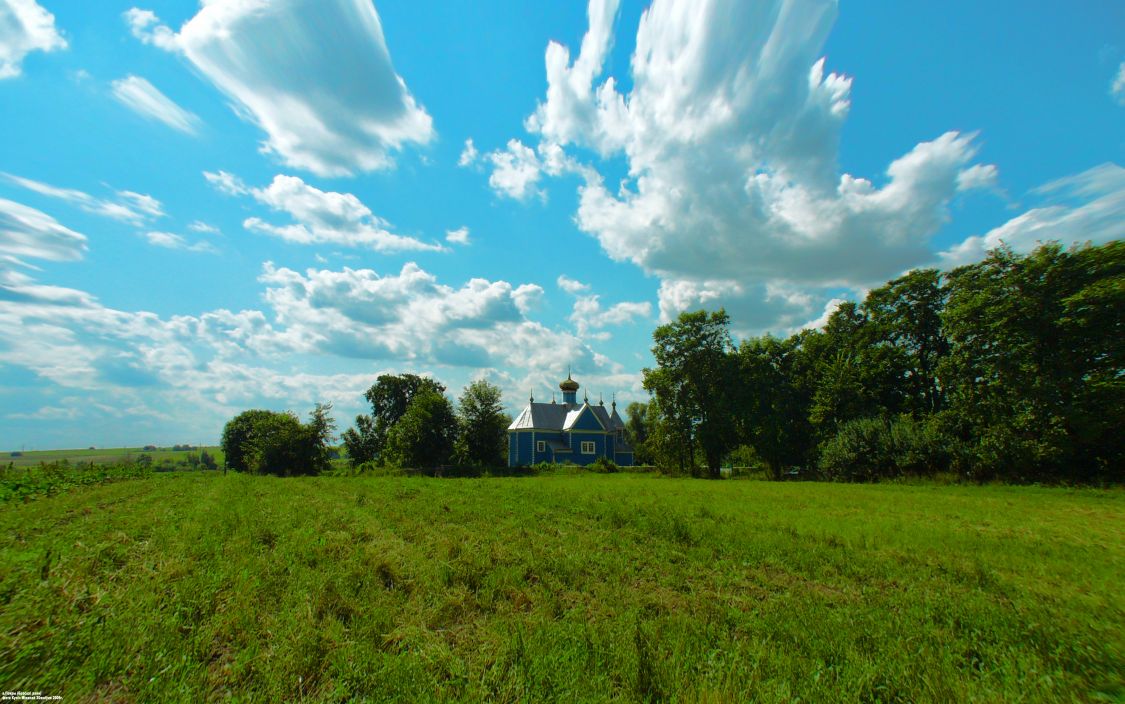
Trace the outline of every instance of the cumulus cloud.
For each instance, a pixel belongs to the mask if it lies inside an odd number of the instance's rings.
[[[190,242],[178,234],[158,231],[150,231],[144,234],[145,239],[152,245],[169,249],[200,253],[218,253],[217,249],[211,243],[204,241]]]
[[[1125,61],[1119,65],[1118,71],[1111,84],[1110,89],[1110,95],[1121,105],[1125,106]]]
[[[234,101],[240,113],[267,133],[262,150],[277,155],[286,165],[324,176],[340,176],[392,167],[394,152],[409,144],[427,144],[434,136],[431,116],[419,105],[393,67],[378,14],[370,0],[326,0],[314,3],[292,0],[271,3],[217,0],[207,2],[177,33],[161,23],[153,12],[135,7],[124,14],[132,33],[146,43],[183,54],[205,77]]]
[[[612,305],[608,308],[602,308],[598,295],[588,295],[580,297],[575,301],[570,319],[576,327],[579,336],[584,338],[588,336],[592,330],[621,325],[632,321],[637,318],[647,318],[651,316],[652,310],[651,302],[620,302]]]
[[[1106,163],[1076,175],[1056,180],[1036,189],[1032,194],[1046,200],[1043,205],[1031,209],[982,235],[973,236],[938,254],[939,265],[947,268],[979,261],[990,250],[1006,244],[1018,252],[1027,252],[1044,242],[1059,241],[1066,245],[1088,241],[1097,244],[1125,237],[1125,169],[1113,163]]]
[[[274,211],[288,214],[294,222],[280,225],[268,222],[256,217],[247,218],[242,225],[248,230],[276,237],[299,244],[336,244],[352,247],[361,247],[380,252],[419,251],[443,251],[441,244],[427,243],[411,237],[394,234],[388,230],[389,223],[377,216],[353,194],[319,190],[295,176],[277,175],[266,188],[249,188],[237,177],[227,172],[221,171],[216,173],[204,172],[204,176],[215,188],[228,195],[239,196],[248,195]]]
[[[524,200],[531,196],[546,197],[546,192],[535,187],[541,177],[541,165],[535,151],[516,139],[511,139],[505,149],[491,152],[486,156],[493,168],[489,181],[490,186],[496,191],[513,199]]]
[[[0,80],[19,76],[22,71],[22,60],[33,51],[49,52],[67,48],[67,43],[55,27],[55,17],[34,0],[0,0]]]
[[[0,176],[13,183],[31,191],[75,205],[85,211],[97,215],[136,225],[165,216],[162,204],[156,199],[149,195],[126,190],[116,192],[114,199],[98,198],[77,189],[62,188],[34,180],[0,172]]]
[[[613,259],[630,261],[661,279],[660,308],[664,319],[694,305],[727,306],[745,328],[782,330],[813,317],[833,290],[883,281],[932,258],[932,238],[949,219],[949,202],[963,191],[996,187],[997,167],[974,162],[979,149],[975,135],[949,132],[918,144],[890,164],[879,181],[839,172],[837,162],[841,129],[850,108],[851,78],[828,70],[821,51],[837,12],[831,0],[778,0],[771,2],[656,0],[640,19],[631,65],[631,87],[624,93],[615,77],[603,75],[617,15],[616,0],[591,0],[588,7],[589,26],[576,59],[563,45],[551,41],[545,54],[548,91],[524,125],[540,141],[532,148],[515,139],[493,156],[492,187],[517,199],[542,192],[541,174],[576,173],[582,177],[576,221]],[[627,178],[610,184],[600,165],[624,157]],[[578,164],[576,154],[596,154],[593,165]]]
[[[556,281],[558,287],[567,293],[574,295],[589,290],[590,286],[587,284],[563,275],[559,275]]]
[[[197,131],[201,121],[196,115],[182,108],[156,88],[144,78],[130,75],[125,78],[113,81],[111,85],[114,97],[123,104],[147,119],[153,119],[184,133],[194,135]]]
[[[468,227],[464,226],[456,229],[447,231],[446,236],[446,240],[452,244],[468,245],[470,241],[470,231]]]
[[[55,261],[76,260],[81,258],[86,250],[86,237],[62,225],[50,216],[40,211],[13,201],[0,198],[0,256],[17,258],[23,257]]]

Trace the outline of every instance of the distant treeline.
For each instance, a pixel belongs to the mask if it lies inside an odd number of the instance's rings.
[[[722,462],[759,462],[775,479],[794,472],[823,478],[856,481],[947,472],[980,481],[1121,483],[1125,473],[1125,242],[1065,249],[1056,244],[1045,244],[1026,256],[1001,247],[981,262],[944,272],[918,269],[869,292],[862,303],[841,303],[822,330],[804,330],[788,338],[760,337],[733,344],[727,312],[689,312],[654,332],[656,368],[644,370],[644,386],[653,395],[650,404],[630,404],[628,424],[639,462],[718,477]]]

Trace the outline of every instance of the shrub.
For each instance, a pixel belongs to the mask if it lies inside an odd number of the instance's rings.
[[[619,469],[615,462],[605,457],[599,457],[593,462],[585,467],[590,471],[600,473],[615,473],[619,471]]]
[[[957,452],[956,442],[941,431],[935,421],[919,422],[908,416],[893,418],[863,418],[844,423],[833,437],[821,446],[819,469],[827,478],[848,481],[870,481],[905,476],[930,476],[936,473],[948,471]]]

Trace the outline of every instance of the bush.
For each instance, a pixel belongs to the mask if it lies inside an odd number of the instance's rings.
[[[599,457],[593,462],[586,466],[586,469],[593,472],[602,473],[615,473],[619,471],[619,469],[616,463],[604,457]]]
[[[956,442],[941,431],[935,421],[919,422],[908,416],[893,418],[863,418],[844,423],[833,437],[822,444],[818,468],[826,478],[847,481],[871,481],[906,476],[929,476],[949,470],[957,451]]]

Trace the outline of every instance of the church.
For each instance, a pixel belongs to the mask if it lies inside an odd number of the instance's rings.
[[[562,394],[562,403],[536,403],[532,395],[526,407],[508,428],[508,463],[509,467],[524,466],[544,462],[587,465],[602,457],[622,466],[633,466],[634,455],[624,436],[625,425],[617,411],[615,399],[608,411],[601,400],[595,407],[585,397],[580,405],[576,397],[580,386],[568,373],[568,378],[559,384]]]

